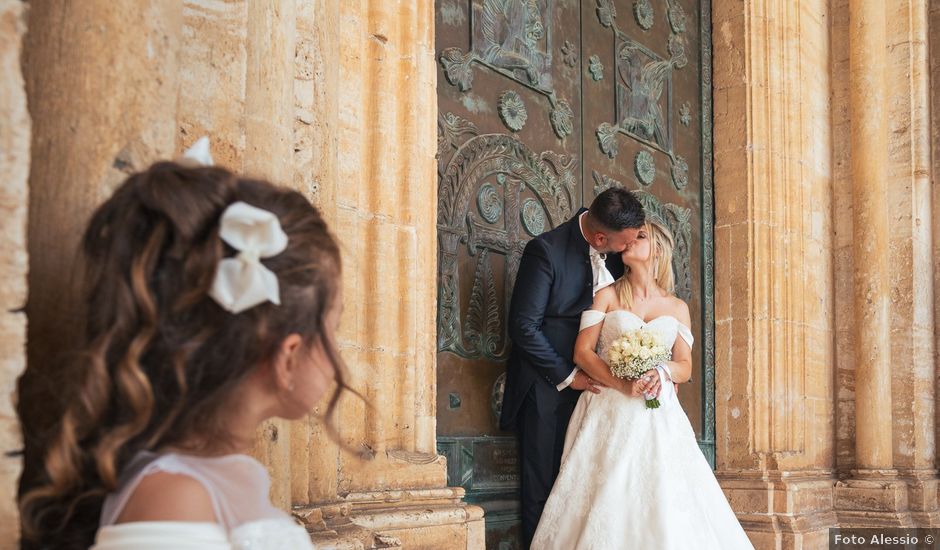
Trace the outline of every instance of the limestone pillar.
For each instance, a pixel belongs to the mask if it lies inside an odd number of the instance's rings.
[[[344,311],[339,334],[340,350],[351,371],[350,384],[367,398],[369,406],[347,395],[334,419],[349,453],[330,440],[317,417],[324,412],[322,403],[310,418],[294,423],[270,422],[262,429],[253,453],[270,468],[273,501],[304,518],[319,544],[404,545],[409,548],[482,548],[483,541],[481,510],[461,503],[462,489],[447,489],[445,463],[435,449],[435,213],[436,89],[433,50],[433,0],[419,2],[296,0],[221,3],[204,0],[185,0],[180,96],[177,118],[181,148],[204,133],[213,137],[213,153],[220,163],[294,187],[320,206],[340,242],[343,257]]]
[[[28,368],[20,384],[19,412],[25,434],[34,437],[58,417],[51,395],[60,388],[55,364],[59,353],[74,345],[73,335],[80,333],[77,297],[72,286],[81,270],[76,262],[79,239],[91,213],[129,173],[145,168],[153,161],[175,155],[176,120],[167,114],[176,112],[178,62],[177,55],[181,25],[180,4],[158,0],[132,2],[51,0],[29,4],[23,63],[33,127],[30,177],[29,228]],[[41,463],[34,441],[26,439],[26,477],[31,467]]]
[[[759,548],[815,548],[825,546],[829,527],[836,521],[832,508],[833,463],[833,339],[830,189],[832,178],[829,90],[829,2],[825,0],[794,2],[740,2],[721,0],[713,2],[714,84],[716,383],[716,475],[753,543]]]
[[[311,449],[311,463],[334,467],[335,476],[310,477],[308,505],[299,507],[320,541],[340,534],[351,524],[397,538],[405,548],[483,548],[482,510],[460,503],[463,489],[446,487],[446,464],[435,448],[435,393],[436,199],[435,195],[436,91],[433,33],[434,1],[390,2],[386,0],[363,0],[331,6],[326,2],[316,4],[314,15],[339,31],[321,29],[313,40],[322,44],[337,35],[338,46],[327,47],[339,57],[331,60],[321,53],[316,64],[325,71],[337,70],[335,85],[319,92],[332,97],[339,112],[335,119],[319,110],[337,137],[335,146],[324,137],[325,155],[335,151],[337,161],[321,163],[332,177],[322,178],[317,190],[322,198],[335,197],[335,229],[343,244],[345,309],[340,332],[341,350],[353,373],[352,385],[366,396],[369,406],[353,398],[345,399],[339,417],[342,440],[355,451],[347,452],[319,437],[317,447]]]
[[[837,153],[847,171],[834,186],[843,233],[836,237],[845,253],[837,259],[838,314],[844,329],[837,337],[840,350],[840,379],[846,386],[839,403],[839,468],[848,478],[836,484],[835,499],[841,525],[938,525],[935,417],[934,308],[931,217],[927,1],[848,2],[835,8],[846,13],[833,27],[834,36],[847,36],[847,51],[841,52],[833,71],[850,82],[847,90],[835,92],[837,118],[846,149]]]
[[[940,258],[940,2],[930,2],[928,27],[930,70],[930,119],[932,154],[931,170],[927,173],[932,179],[931,187],[932,207],[932,258]],[[940,364],[940,347],[936,343],[940,337],[940,324],[935,321],[940,318],[940,268],[935,267],[933,275],[934,304],[934,329],[933,333],[934,351],[934,369]],[[935,428],[934,432],[935,442],[940,435],[940,422],[936,422],[937,418],[940,414],[940,407],[936,407],[936,395],[935,393]]]
[[[331,0],[299,1],[296,7],[297,28],[296,33],[294,85],[294,165],[293,185],[317,205],[330,225],[336,229],[336,193],[342,186],[336,180],[338,103],[340,86],[339,53],[339,3]],[[291,487],[292,503],[302,505],[326,500],[336,495],[336,479],[337,449],[316,417],[294,424],[291,433]],[[323,413],[322,404],[314,414]]]
[[[856,408],[856,462],[860,469],[888,469],[892,467],[891,385],[892,373],[889,362],[889,278],[887,249],[889,228],[886,198],[887,132],[885,22],[886,13],[884,0],[874,0],[863,2],[849,2],[849,47],[851,146],[851,161],[853,181],[854,249],[856,400],[866,405]]]
[[[937,501],[936,420],[936,398],[935,327],[933,274],[936,269],[931,228],[934,217],[931,198],[930,77],[928,42],[930,35],[928,0],[889,2],[886,32],[888,112],[886,180],[889,221],[889,280],[891,292],[890,343],[890,363],[892,371],[893,466],[907,486],[908,502],[912,523],[921,526],[940,526],[940,508]],[[899,396],[914,396],[910,400]]]
[[[295,2],[291,1],[273,2],[262,0],[249,0],[246,4],[246,21],[245,46],[246,54],[244,115],[242,120],[245,145],[242,162],[242,172],[248,175],[255,175],[283,185],[292,185],[294,176],[294,91],[296,28]],[[288,508],[291,504],[291,479],[294,469],[291,464],[291,442],[292,424],[285,420],[273,419],[266,422],[259,434],[260,440],[254,452],[272,473],[271,500],[277,507]]]
[[[29,166],[30,124],[20,63],[21,39],[25,29],[25,5],[17,0],[0,0],[0,71],[4,76],[0,83],[0,179],[0,258],[0,341],[0,454],[22,449],[21,433],[14,409],[15,382],[25,367],[26,317],[22,310],[26,302],[27,252],[26,234],[28,193],[27,184]],[[17,485],[22,468],[18,458],[0,458],[0,547],[12,546],[19,537],[19,520],[16,503]]]

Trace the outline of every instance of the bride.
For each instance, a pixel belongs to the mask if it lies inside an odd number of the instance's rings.
[[[724,550],[753,548],[730,507],[696,441],[693,430],[677,398],[674,386],[692,377],[690,314],[687,304],[671,294],[674,286],[671,266],[673,242],[670,232],[660,222],[650,219],[633,244],[622,253],[626,273],[615,284],[598,292],[590,310],[584,311],[574,353],[575,363],[592,377],[608,387],[598,394],[583,392],[568,427],[560,471],[547,502],[531,547],[535,550],[579,550],[622,548],[681,549],[690,548]],[[608,344],[625,332],[639,327],[658,332],[665,345],[672,348],[672,359],[634,380],[615,379],[604,360]],[[660,409],[646,409],[643,392],[654,394],[659,391]]]

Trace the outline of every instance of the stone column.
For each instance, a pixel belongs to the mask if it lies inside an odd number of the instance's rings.
[[[889,233],[888,255],[890,298],[890,354],[893,430],[893,466],[907,486],[909,508],[913,524],[921,526],[940,526],[940,509],[937,498],[938,482],[937,476],[935,422],[936,397],[935,330],[933,274],[936,269],[931,228],[934,216],[931,206],[930,75],[928,50],[929,30],[928,0],[889,2],[886,29],[887,59],[886,86],[888,111],[886,181]]]
[[[317,540],[334,538],[352,525],[396,537],[405,548],[483,548],[482,510],[459,502],[464,490],[446,487],[446,464],[435,450],[435,357],[436,233],[435,161],[436,143],[436,89],[433,35],[434,1],[392,2],[385,0],[364,0],[341,4],[338,9],[317,3],[315,15],[338,28],[339,45],[327,49],[339,55],[336,86],[323,92],[336,94],[337,119],[325,116],[326,124],[334,128],[337,144],[320,139],[337,156],[335,166],[326,162],[334,177],[321,179],[317,191],[323,198],[335,196],[335,229],[344,246],[345,307],[340,336],[343,355],[352,370],[352,384],[366,396],[368,405],[352,398],[345,399],[339,417],[342,440],[356,452],[346,452],[320,438],[319,446],[311,450],[311,463],[334,466],[335,476],[310,477],[309,504],[298,510],[306,516]],[[323,45],[334,31],[322,30],[311,39]],[[323,53],[318,61],[326,72],[333,61]]]
[[[940,2],[930,2],[928,28],[930,69],[930,119],[932,154],[931,170],[927,174],[932,177],[932,225],[932,258],[940,258]],[[940,323],[935,322],[940,318],[940,268],[935,268],[933,274],[934,303],[934,322],[933,342],[937,342],[940,337]],[[940,414],[940,407],[935,407],[935,428],[934,432],[935,442],[940,436],[940,421],[936,421]],[[940,346],[934,344],[934,368],[940,367]],[[934,401],[936,406],[936,392],[935,388]]]
[[[22,449],[22,440],[18,421],[14,410],[15,382],[25,367],[26,317],[23,311],[27,295],[27,244],[26,239],[30,137],[30,123],[20,62],[21,38],[26,29],[25,4],[17,0],[0,0],[0,71],[4,76],[0,83],[0,179],[0,259],[0,337],[0,457],[0,497],[0,547],[13,546],[19,537],[19,519],[16,502],[17,486],[21,471],[21,461],[15,457],[7,457],[6,453]]]
[[[340,3],[330,0],[298,1],[295,12],[297,20],[294,76],[294,169],[293,186],[305,194],[318,206],[331,227],[336,230],[336,194],[342,187],[336,178],[338,115],[340,73],[338,60],[340,48],[339,16]],[[300,505],[324,501],[336,496],[338,449],[315,416],[323,412],[322,404],[309,419],[294,424],[291,434],[291,465],[292,503]]]
[[[907,525],[934,526],[938,524],[937,477],[935,466],[935,402],[934,328],[929,160],[927,29],[927,2],[882,1],[844,3],[835,8],[846,14],[834,24],[833,36],[848,36],[848,50],[840,53],[834,71],[849,81],[849,88],[833,95],[842,106],[836,119],[847,150],[836,152],[848,170],[835,187],[843,232],[838,238],[845,253],[837,259],[837,286],[840,290],[838,315],[846,329],[838,335],[841,380],[846,390],[840,395],[839,466],[850,477],[838,483],[834,492],[841,525]]]
[[[244,114],[242,120],[245,145],[242,162],[242,172],[247,175],[254,175],[284,185],[292,185],[294,178],[294,91],[296,28],[295,4],[293,0],[274,2],[267,0],[249,0],[247,4],[245,44],[246,53],[245,92]],[[281,419],[271,419],[262,427],[254,453],[272,472],[271,500],[277,507],[288,508],[291,504],[291,477],[294,470],[291,463],[291,443],[292,423]]]
[[[753,543],[759,548],[815,548],[824,546],[836,516],[832,513],[833,369],[833,341],[830,191],[832,177],[829,90],[828,0],[744,3],[720,0],[713,2],[714,86],[716,381],[716,475]]]
[[[176,139],[177,59],[182,12],[178,3],[155,0],[131,2],[51,0],[29,4],[23,63],[33,127],[30,176],[29,227],[28,369],[20,383],[19,412],[26,435],[40,434],[57,418],[56,399],[48,398],[58,390],[57,353],[71,348],[73,335],[80,333],[77,297],[72,285],[80,271],[76,263],[79,240],[91,213],[129,173],[143,169],[155,160],[174,156]],[[42,464],[34,441],[26,440],[25,476],[28,480],[31,466]]]
[[[856,399],[865,405],[856,409],[856,459],[859,469],[888,469],[892,468],[891,383],[892,373],[889,363],[889,282],[887,246],[889,233],[886,186],[887,142],[887,111],[885,87],[886,60],[885,41],[886,13],[884,0],[874,0],[863,2],[849,2],[849,50],[851,139],[855,246],[854,251]]]

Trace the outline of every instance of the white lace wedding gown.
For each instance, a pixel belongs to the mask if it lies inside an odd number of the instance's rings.
[[[691,425],[678,400],[672,383],[662,379],[661,408],[646,409],[643,398],[631,397],[612,389],[602,389],[600,394],[583,391],[569,423],[560,471],[546,505],[531,546],[532,550],[694,549],[732,550],[753,548],[730,507],[709,465],[697,444]],[[598,345],[598,354],[605,358],[608,345],[625,331],[643,327],[660,332],[669,349],[679,335],[692,346],[692,332],[672,316],[662,316],[645,323],[632,312],[621,310],[606,313],[590,310],[582,316],[581,329],[604,321]]]
[[[95,544],[91,550],[208,550],[313,550],[312,540],[304,528],[269,502],[270,479],[264,466],[247,455],[231,455],[208,458],[169,453],[158,455],[143,451],[136,456],[122,474],[119,489],[105,499]],[[135,488],[144,477],[155,472],[166,472],[187,475],[201,483],[210,496],[218,523],[173,521],[135,522],[115,524]]]

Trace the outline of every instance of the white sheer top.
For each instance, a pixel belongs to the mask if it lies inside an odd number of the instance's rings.
[[[245,550],[250,549],[270,550],[282,548],[314,549],[305,529],[284,512],[274,507],[269,500],[270,481],[266,469],[258,462],[247,455],[229,455],[218,457],[198,457],[173,453],[161,454],[142,452],[135,457],[122,473],[118,490],[107,497],[103,506],[100,525],[93,550],[146,550],[169,549]],[[211,499],[217,523],[187,522],[134,522],[114,524],[142,479],[156,471],[185,475],[196,480],[205,488]]]

